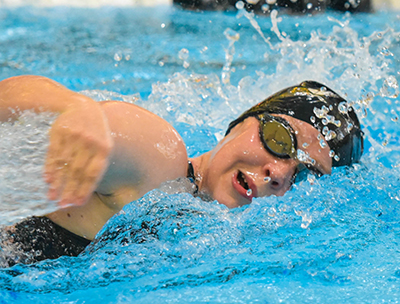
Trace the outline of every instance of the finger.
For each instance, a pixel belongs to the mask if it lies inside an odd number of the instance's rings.
[[[98,182],[101,178],[107,167],[108,163],[108,159],[103,156],[98,156],[93,158],[92,158],[90,162],[85,169],[85,176],[84,180],[80,183],[76,193],[77,200],[77,204],[81,204],[85,203],[87,198],[94,192],[97,186]]]
[[[53,156],[52,163],[51,173],[51,178],[49,178],[49,190],[48,195],[49,199],[56,200],[60,196],[65,185],[66,176],[68,175],[69,170],[71,170],[71,161],[74,157],[76,153],[76,146],[72,143],[66,145],[63,141],[59,146],[59,150],[57,154]]]
[[[60,153],[62,144],[62,138],[53,134],[55,133],[51,133],[50,136],[50,142],[47,153],[46,158],[46,160],[44,168],[44,173],[45,181],[50,184],[54,177],[54,173],[56,165],[56,158],[59,153]]]
[[[68,205],[74,204],[74,205],[78,204],[81,198],[78,198],[76,194],[80,184],[85,180],[85,169],[93,155],[88,149],[81,148],[75,156],[74,160],[71,161],[70,167],[68,171],[65,176],[65,186],[62,193],[61,197],[60,206],[64,207]]]

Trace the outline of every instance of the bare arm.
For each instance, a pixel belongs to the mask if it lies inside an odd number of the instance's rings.
[[[97,191],[102,194],[110,194],[117,199],[113,200],[118,210],[131,201],[139,198],[149,191],[158,187],[163,182],[186,176],[187,164],[187,154],[185,145],[182,139],[175,129],[166,121],[158,116],[136,105],[116,101],[102,102],[103,109],[108,120],[114,143],[114,147],[109,158],[110,164],[102,180],[98,186]]]
[[[13,119],[20,111],[31,110],[38,112],[48,111],[60,114],[52,126],[50,133],[50,143],[45,168],[45,180],[50,184],[48,196],[51,200],[60,199],[60,205],[65,206],[71,204],[79,205],[85,203],[92,193],[107,167],[108,157],[113,145],[107,120],[100,105],[93,100],[80,94],[74,92],[47,78],[36,76],[21,76],[7,79],[0,82],[0,120]]]

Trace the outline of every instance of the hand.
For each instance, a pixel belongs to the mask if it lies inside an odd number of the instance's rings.
[[[108,157],[113,147],[113,143],[107,120],[100,105],[89,99],[78,105],[68,109],[59,116],[52,126],[50,133],[50,143],[45,166],[45,179],[49,186],[48,197],[51,201],[59,199],[59,205],[63,207],[71,205],[82,205],[87,201],[95,190],[98,183],[101,179],[108,165]]]

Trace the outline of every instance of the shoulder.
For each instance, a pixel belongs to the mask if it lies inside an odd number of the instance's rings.
[[[113,184],[117,186],[121,189],[134,188],[134,192],[140,197],[149,191],[157,187],[162,183],[166,181],[175,179],[186,175],[187,165],[187,154],[185,145],[181,137],[175,129],[166,121],[160,117],[149,111],[136,105],[122,102],[112,101],[101,103],[109,123],[114,142],[114,149],[111,156],[109,168],[104,180],[109,185]],[[112,182],[110,176],[114,179]]]

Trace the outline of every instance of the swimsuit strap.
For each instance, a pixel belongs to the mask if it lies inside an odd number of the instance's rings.
[[[194,173],[194,169],[192,164],[191,161],[188,161],[187,177],[191,183],[195,185],[196,189],[194,193],[195,194],[199,193],[198,192],[198,185],[196,183],[196,178]]]

